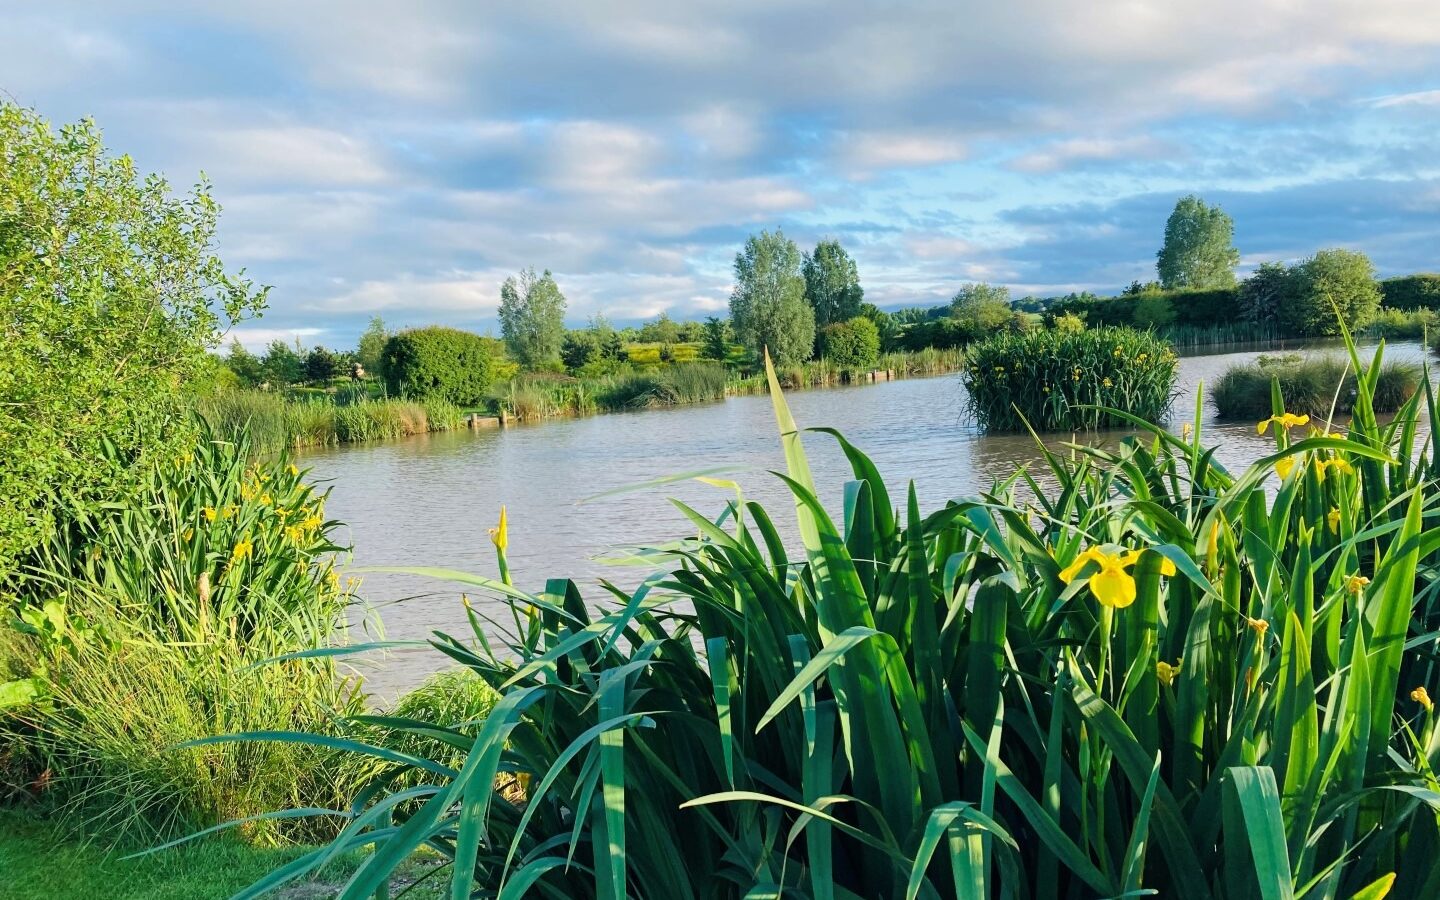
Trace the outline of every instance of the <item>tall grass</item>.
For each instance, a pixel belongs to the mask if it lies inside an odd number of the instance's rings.
[[[247,390],[222,392],[199,402],[199,413],[218,434],[229,436],[245,433],[254,448],[264,452],[393,438],[457,428],[463,424],[463,413],[455,404],[437,398],[415,401],[400,399],[372,399],[359,394],[330,397],[291,398],[277,393]]]
[[[679,364],[657,370],[623,373],[601,379],[593,388],[597,405],[600,409],[617,410],[659,407],[712,401],[724,398],[730,371],[722,364],[711,361]]]
[[[186,741],[234,730],[305,728],[338,735],[338,716],[359,713],[359,694],[322,658],[255,666],[269,657],[330,644],[337,637],[350,599],[333,570],[333,523],[323,513],[325,494],[317,493],[284,458],[254,464],[243,431],[237,443],[203,439],[192,453],[153,468],[135,502],[70,515],[28,570],[18,608],[6,610],[0,633],[0,693],[20,702],[0,705],[0,773],[11,795],[27,796],[72,828],[104,843],[151,841],[284,805],[335,804],[350,790],[341,761],[323,748],[279,745],[180,747]],[[324,821],[276,821],[248,825],[251,838],[269,840],[325,836]]]
[[[1176,377],[1177,357],[1170,347],[1152,335],[1127,328],[1103,327],[1076,333],[1046,330],[1017,334],[1002,334],[970,346],[962,375],[968,411],[985,431],[1018,431],[1030,427],[1045,432],[1111,427],[1126,424],[1127,420],[1108,411],[1113,408],[1155,423],[1167,417]]]
[[[1178,348],[1185,349],[1274,342],[1286,336],[1275,323],[1235,322],[1201,325],[1171,325],[1157,328],[1155,332],[1158,337]]]
[[[1272,380],[1277,381],[1290,410],[1324,420],[1332,413],[1347,415],[1352,412],[1358,396],[1357,377],[1348,360],[1338,356],[1306,357],[1295,353],[1281,356],[1261,356],[1256,361],[1231,367],[1215,383],[1211,390],[1211,398],[1221,418],[1264,418],[1270,409]],[[1401,408],[1419,389],[1423,374],[1419,365],[1392,361],[1380,369],[1370,401],[1375,412],[1390,413]]]
[[[696,536],[648,552],[658,568],[633,592],[607,585],[604,604],[560,578],[534,594],[483,577],[421,570],[491,594],[514,609],[515,631],[498,647],[477,615],[472,642],[437,635],[435,649],[474,671],[502,695],[477,735],[448,741],[467,753],[463,767],[430,771],[412,792],[365,791],[330,853],[373,844],[374,852],[341,896],[366,897],[406,855],[427,844],[452,860],[453,896],[642,897],[1122,897],[1151,893],[1180,898],[1427,898],[1440,895],[1440,742],[1429,692],[1437,689],[1437,444],[1415,428],[1423,407],[1437,415],[1434,394],[1414,397],[1390,425],[1379,426],[1369,402],[1381,367],[1367,367],[1347,437],[1289,435],[1276,395],[1275,451],[1241,473],[1224,470],[1203,442],[1201,410],[1186,441],[1134,416],[1146,437],[1048,460],[1050,491],[1021,472],[990,492],[922,513],[914,489],[893,496],[867,457],[832,432],[854,469],[837,524],[817,499],[800,433],[771,374],[772,394],[803,546],[792,553],[761,506],[737,492],[716,519],[679,503]],[[269,890],[306,871],[304,865],[278,871],[255,887]],[[389,722],[398,733],[430,734],[425,718]],[[512,774],[525,785],[523,801],[496,789]],[[392,778],[429,766],[419,760],[393,760]]]

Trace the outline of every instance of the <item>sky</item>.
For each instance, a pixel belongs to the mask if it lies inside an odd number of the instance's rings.
[[[1133,280],[1151,280],[1165,219],[1178,196],[1195,191],[1234,216],[1243,269],[1339,246],[1368,252],[1382,275],[1440,270],[1440,13],[1434,0],[1051,0],[883,2],[609,0],[497,2],[314,0],[68,2],[8,3],[0,33],[0,91],[57,123],[93,116],[111,147],[185,188],[204,171],[224,209],[217,247],[226,264],[273,288],[268,312],[233,333],[252,349],[278,337],[344,349],[375,315],[394,328],[441,323],[495,333],[500,282],[524,267],[553,270],[576,325],[599,313],[620,324],[651,317],[701,318],[727,309],[734,254],[749,233],[779,227],[805,249],[824,237],[839,239],[857,260],[867,299],[887,308],[945,302],[965,282],[1005,283],[1018,295],[1116,291]]]

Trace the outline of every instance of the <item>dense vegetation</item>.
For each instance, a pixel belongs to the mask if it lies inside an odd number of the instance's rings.
[[[473,643],[439,635],[433,646],[492,684],[501,696],[477,736],[452,742],[466,753],[465,765],[440,772],[422,758],[392,761],[395,777],[428,768],[414,791],[362,793],[334,852],[374,843],[375,853],[348,883],[344,897],[363,898],[425,844],[451,859],[454,896],[669,897],[802,895],[816,897],[1117,897],[1155,890],[1181,898],[1257,897],[1426,898],[1440,892],[1440,797],[1433,772],[1440,754],[1430,694],[1440,613],[1431,575],[1440,533],[1424,525],[1436,475],[1433,438],[1418,438],[1419,394],[1384,428],[1370,409],[1379,363],[1364,373],[1349,436],[1291,435],[1297,417],[1272,409],[1275,452],[1239,474],[1225,471],[1201,441],[1202,416],[1184,441],[1136,417],[1146,436],[1115,449],[1048,457],[1047,490],[1012,479],[988,494],[922,514],[913,489],[895,500],[868,458],[840,439],[853,468],[840,528],[818,501],[799,432],[772,377],[772,391],[804,553],[790,554],[765,510],[739,493],[715,521],[681,504],[698,534],[650,554],[660,568],[637,589],[598,603],[564,579],[535,595],[487,578],[449,574],[469,590],[486,589],[514,608],[515,629],[499,648],[477,618]],[[387,722],[399,733],[432,733],[422,718]],[[277,871],[262,883],[271,888],[306,872],[302,865]],[[522,781],[523,801],[496,788],[509,773]]]
[[[382,369],[391,394],[423,400],[435,398],[460,406],[475,406],[485,397],[494,374],[495,364],[493,342],[472,333],[453,328],[430,327],[404,331],[389,338],[381,353]]]
[[[1350,415],[1358,395],[1358,378],[1348,359],[1332,356],[1306,357],[1299,354],[1287,354],[1282,356],[1261,356],[1255,362],[1235,366],[1226,371],[1211,389],[1211,399],[1221,417],[1231,419],[1257,419],[1266,417],[1271,406],[1272,382],[1276,384],[1286,400],[1286,409],[1308,415],[1318,421],[1329,421],[1335,414]],[[1371,406],[1378,413],[1392,413],[1401,408],[1419,389],[1423,373],[1419,365],[1391,362],[1381,367],[1374,384]]]
[[[962,374],[968,411],[985,431],[1056,431],[1097,428],[1128,424],[1131,415],[1153,423],[1163,421],[1168,415],[1176,377],[1177,357],[1170,347],[1150,334],[1125,328],[1104,327],[1069,334],[1059,330],[999,335],[970,347]]]

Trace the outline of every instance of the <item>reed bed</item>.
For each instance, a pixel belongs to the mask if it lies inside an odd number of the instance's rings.
[[[226,391],[200,401],[199,413],[219,435],[247,434],[249,442],[260,453],[344,443],[388,439],[457,428],[465,420],[459,406],[437,397],[420,401],[354,396],[295,398],[264,391]]]
[[[985,431],[1069,431],[1121,426],[1129,421],[1112,413],[1113,408],[1155,423],[1165,420],[1169,413],[1177,372],[1177,357],[1171,347],[1148,333],[1119,327],[1105,327],[1074,333],[1050,330],[998,335],[969,348],[962,376],[968,412]]]
[[[1428,387],[1381,426],[1370,402],[1382,366],[1351,360],[1363,374],[1349,434],[1308,436],[1276,396],[1267,428],[1276,450],[1242,472],[1226,471],[1205,444],[1200,408],[1186,439],[1117,409],[1141,434],[1117,447],[1046,456],[1048,491],[1023,471],[985,493],[922,512],[913,487],[892,494],[867,456],[831,431],[803,436],[837,441],[853,469],[837,524],[817,499],[801,438],[772,371],[769,377],[802,546],[788,548],[765,509],[735,489],[718,516],[677,504],[695,529],[689,537],[644,552],[656,568],[635,591],[603,585],[601,600],[562,577],[532,593],[508,582],[504,525],[495,535],[501,578],[419,569],[510,607],[513,624],[499,640],[476,612],[470,636],[436,635],[432,646],[493,686],[500,698],[475,736],[445,735],[465,764],[437,770],[422,758],[396,761],[361,794],[332,847],[261,881],[254,891],[274,889],[339,851],[374,847],[341,896],[367,897],[405,857],[428,845],[449,859],[453,896],[555,897],[1080,898],[1160,895],[1183,900],[1313,898],[1418,900],[1440,895],[1440,741],[1430,692],[1440,688],[1437,493],[1440,452],[1415,425],[1437,402]],[[423,716],[386,723],[401,734],[434,733]],[[420,787],[388,793],[386,779],[415,775]],[[265,740],[314,742],[301,732]]]
[[[1346,415],[1352,414],[1358,395],[1358,379],[1348,359],[1337,355],[1307,357],[1296,353],[1280,356],[1261,356],[1254,362],[1235,366],[1226,371],[1211,388],[1211,399],[1222,419],[1258,419],[1266,416],[1271,405],[1272,382],[1277,383],[1289,409],[1325,421],[1333,414]],[[1371,407],[1378,413],[1394,413],[1417,393],[1423,376],[1421,365],[1392,361],[1380,369],[1370,399]]]

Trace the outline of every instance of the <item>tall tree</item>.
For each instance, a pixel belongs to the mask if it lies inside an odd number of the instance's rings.
[[[728,322],[718,317],[712,316],[707,318],[703,326],[703,339],[702,354],[705,358],[723,361],[728,357],[729,349],[730,328]]]
[[[1370,322],[1380,307],[1381,293],[1375,278],[1375,267],[1364,253],[1342,249],[1329,249],[1320,251],[1293,269],[1294,286],[1284,295],[1280,318],[1293,330],[1304,335],[1334,335],[1340,332],[1339,322],[1343,319],[1350,328],[1362,327]]]
[[[863,299],[863,290],[859,283],[857,266],[837,240],[820,240],[813,252],[805,255],[802,264],[802,272],[805,282],[805,296],[812,307],[817,328],[833,323],[847,321],[859,315]]]
[[[242,345],[238,339],[233,338],[226,359],[226,364],[244,386],[253,386],[257,385],[265,380],[265,373],[261,360],[251,353]]]
[[[1239,251],[1233,246],[1234,222],[1219,206],[1209,206],[1197,195],[1188,195],[1178,200],[1166,223],[1163,244],[1157,255],[1157,269],[1161,286],[1165,289],[1190,288],[1220,288],[1233,286],[1236,281],[1234,270],[1239,261]]]
[[[566,300],[548,269],[540,276],[531,268],[507,279],[502,286],[499,313],[503,337],[510,351],[523,366],[532,368],[557,363],[565,334],[564,319]]]
[[[382,355],[385,344],[391,335],[381,317],[377,316],[371,319],[369,324],[358,340],[356,354],[356,360],[370,376],[381,376]]]
[[[801,253],[795,244],[778,230],[751,236],[734,261],[735,282],[730,301],[731,320],[736,334],[745,345],[757,353],[767,350],[777,364],[788,365],[804,361],[812,355],[815,335],[815,313],[805,297],[805,281],[801,273]]]
[[[268,346],[261,363],[267,380],[277,387],[298,383],[304,376],[304,360],[298,349],[280,339],[275,339]]]
[[[971,339],[977,339],[991,332],[1008,326],[1015,318],[1015,313],[1011,306],[1009,288],[1002,286],[997,286],[984,283],[965,284],[953,298],[950,307],[950,316]]]

